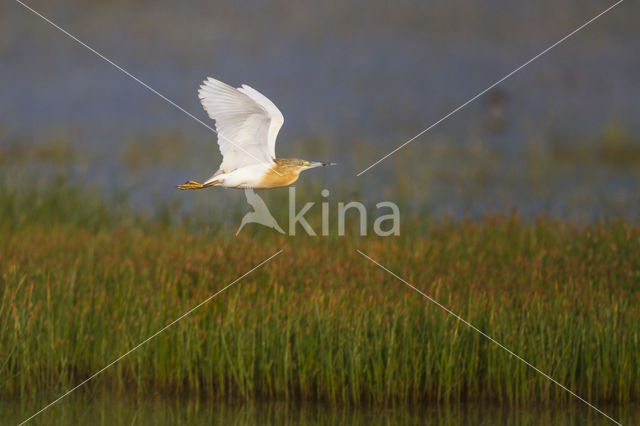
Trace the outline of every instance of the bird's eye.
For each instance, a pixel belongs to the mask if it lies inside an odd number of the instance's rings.
[[[309,165],[309,162],[308,161],[304,161],[303,160],[302,165],[305,166]]]

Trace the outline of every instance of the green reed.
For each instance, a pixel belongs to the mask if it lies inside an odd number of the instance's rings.
[[[411,403],[424,401],[495,400],[515,403],[570,401],[567,393],[357,253],[358,248],[583,397],[593,401],[625,402],[640,398],[640,225],[613,221],[579,227],[543,218],[532,224],[511,216],[496,216],[477,221],[434,221],[417,217],[404,220],[401,237],[291,238],[253,228],[235,238],[224,227],[177,223],[139,216],[61,183],[46,190],[14,190],[0,186],[0,395],[55,397],[98,370],[280,249],[283,253],[94,379],[87,387],[121,392],[184,394],[254,399],[319,400],[334,404]]]

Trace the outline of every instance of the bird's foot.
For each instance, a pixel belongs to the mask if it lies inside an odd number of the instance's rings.
[[[182,190],[191,189],[200,189],[205,188],[205,186],[197,182],[190,180],[185,183],[186,184],[178,185],[177,184],[177,188]]]

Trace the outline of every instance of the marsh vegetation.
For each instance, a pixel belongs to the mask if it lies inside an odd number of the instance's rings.
[[[640,256],[640,226],[613,220],[578,226],[543,218],[526,222],[516,215],[488,216],[479,220],[432,220],[418,216],[404,218],[401,237],[288,238],[267,230],[253,229],[236,237],[222,226],[166,222],[161,213],[152,218],[107,202],[68,183],[60,182],[47,188],[15,190],[1,185],[0,235],[0,354],[0,393],[29,399],[42,391],[52,394],[75,385],[281,248],[284,253],[98,377],[88,388],[121,393],[193,394],[215,398],[309,400],[341,405],[476,401],[567,403],[572,397],[354,252],[360,249],[584,397],[595,402],[623,404],[640,398]]]

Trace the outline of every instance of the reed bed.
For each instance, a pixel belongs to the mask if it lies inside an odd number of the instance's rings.
[[[331,404],[406,403],[445,401],[567,402],[570,395],[361,256],[358,248],[588,400],[623,404],[640,398],[640,224],[613,221],[577,226],[548,219],[526,222],[514,215],[487,217],[478,221],[435,221],[419,217],[404,219],[401,237],[392,238],[327,237],[289,238],[267,231],[243,232],[236,239],[225,227],[188,224],[144,217],[110,205],[85,192],[66,189],[63,184],[56,189],[21,191],[0,187],[0,396],[55,396],[78,383],[282,248],[283,253],[93,380],[86,388],[125,393],[194,394],[206,397],[319,401]]]

